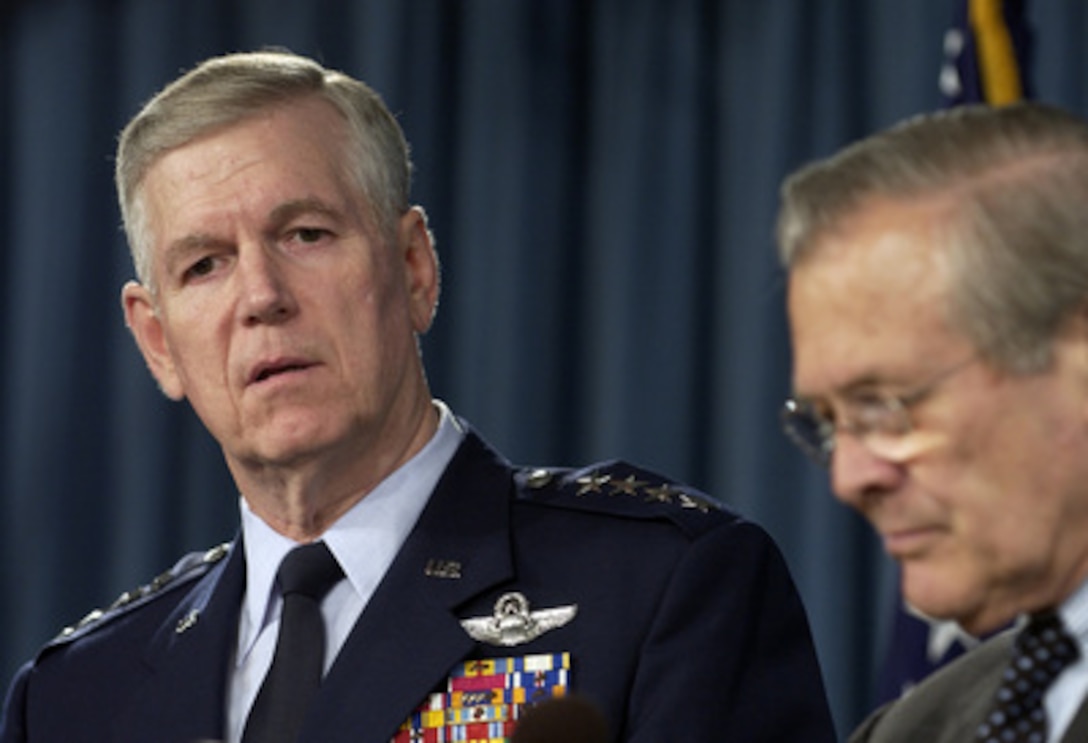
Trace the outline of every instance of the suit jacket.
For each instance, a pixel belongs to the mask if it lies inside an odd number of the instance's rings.
[[[1011,656],[1015,631],[1008,631],[990,639],[928,677],[901,697],[877,710],[855,730],[849,739],[850,743],[868,742],[873,743],[960,743],[974,740],[976,730],[989,710]],[[1088,706],[1083,703],[1062,739],[1063,743],[1082,743],[1088,739]]]
[[[778,549],[763,530],[688,489],[618,461],[574,471],[514,468],[470,431],[438,484],[427,506],[329,671],[304,724],[299,741],[318,743],[386,743],[430,692],[442,690],[452,669],[468,659],[570,653],[570,690],[593,702],[605,715],[615,740],[636,743],[723,741],[831,742],[834,732],[805,614]],[[243,551],[226,546],[182,560],[174,569],[48,644],[15,678],[0,726],[0,743],[185,743],[223,737],[225,681],[233,654],[245,574]],[[498,598],[509,593],[528,602],[530,612],[576,607],[573,619],[536,635],[515,632],[511,647],[473,639],[461,620],[494,618]]]

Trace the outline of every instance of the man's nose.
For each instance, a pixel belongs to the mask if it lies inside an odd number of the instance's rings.
[[[237,273],[240,294],[238,310],[241,322],[247,325],[279,323],[293,316],[298,310],[284,267],[264,246],[252,245],[239,251]]]
[[[830,468],[831,486],[837,498],[844,503],[857,509],[861,509],[863,496],[876,492],[884,492],[892,490],[899,484],[904,474],[901,466],[872,452],[858,436],[851,432],[841,431],[836,433],[835,446],[831,456]]]

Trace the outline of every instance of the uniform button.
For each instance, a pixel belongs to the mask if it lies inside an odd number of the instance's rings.
[[[552,473],[546,469],[541,468],[533,471],[528,475],[526,482],[530,488],[538,489],[546,486],[552,481],[553,477]]]

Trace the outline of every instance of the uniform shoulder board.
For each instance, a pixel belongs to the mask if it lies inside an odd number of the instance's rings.
[[[125,591],[104,609],[96,609],[90,612],[75,624],[64,628],[46,647],[69,642],[84,635],[107,622],[151,601],[171,589],[182,585],[201,576],[228,554],[231,548],[231,543],[223,543],[203,552],[190,553],[181,558],[173,567],[159,575],[149,582],[129,591]]]
[[[716,501],[698,490],[622,461],[614,460],[579,469],[555,468],[524,468],[516,473],[515,478],[518,484],[519,498],[561,507],[648,519],[669,519],[693,534],[737,517]]]

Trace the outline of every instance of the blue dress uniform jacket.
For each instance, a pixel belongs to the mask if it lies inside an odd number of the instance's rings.
[[[780,553],[763,530],[692,491],[620,462],[576,470],[514,469],[470,430],[420,518],[324,680],[299,737],[305,743],[387,743],[431,691],[442,690],[452,670],[469,659],[570,653],[569,689],[599,706],[616,740],[634,743],[768,742],[821,743],[836,739],[805,614]],[[0,743],[189,743],[222,738],[226,679],[233,652],[244,581],[243,550],[226,546],[182,560],[173,570],[48,644],[15,678],[0,725]],[[505,595],[527,603],[529,617],[548,617],[553,609],[567,621],[533,623],[533,632],[517,627],[518,611],[504,646],[494,637],[474,640],[467,627],[498,626],[496,602]]]

